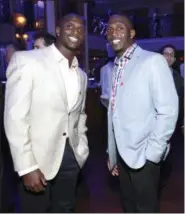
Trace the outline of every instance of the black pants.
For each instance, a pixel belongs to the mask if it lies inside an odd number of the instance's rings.
[[[2,154],[0,151],[0,213],[2,209],[2,195],[3,197],[2,190],[2,186],[3,172],[3,163],[2,158]],[[1,148],[0,150],[1,152]]]
[[[145,165],[140,169],[136,170],[129,168],[126,164],[121,158],[119,155],[118,159],[118,163],[120,175],[119,176],[121,191],[121,202],[124,212],[131,213],[158,213],[159,211],[158,187],[159,183],[160,171],[160,166],[159,164],[155,164],[149,161],[147,161]]]
[[[56,177],[52,180],[48,182],[48,185],[44,193],[34,194],[26,190],[25,189],[22,183],[20,183],[19,189],[21,208],[21,212],[28,213],[43,213],[47,212],[58,213],[65,213],[72,212],[75,204],[75,192],[77,180],[80,169],[77,163],[72,150],[67,140],[63,160],[59,171]]]
[[[161,196],[162,191],[165,187],[167,184],[172,172],[172,167],[173,153],[172,149],[171,149],[166,159],[167,160],[164,160],[161,164],[161,168],[160,183],[159,187],[160,193]]]

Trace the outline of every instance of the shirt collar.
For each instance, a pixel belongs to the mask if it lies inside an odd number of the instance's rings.
[[[62,62],[60,61],[67,60],[68,62],[68,59],[64,57],[60,51],[56,48],[55,44],[52,44],[51,46],[53,53],[54,59],[58,62]],[[72,63],[71,68],[77,68],[78,66],[78,59],[75,57],[74,56]]]
[[[123,64],[121,63],[125,60],[123,59],[130,60],[131,59],[135,50],[137,46],[137,44],[135,43],[133,44],[128,48],[127,49],[124,53],[120,58],[116,57],[114,63],[115,65],[119,66],[119,64]]]

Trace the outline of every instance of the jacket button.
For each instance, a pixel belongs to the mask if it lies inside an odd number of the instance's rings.
[[[66,133],[63,133],[63,136],[66,136]]]

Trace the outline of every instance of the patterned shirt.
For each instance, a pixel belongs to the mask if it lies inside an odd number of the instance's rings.
[[[112,112],[114,112],[115,102],[116,97],[117,93],[117,89],[118,85],[123,86],[123,79],[122,77],[124,73],[125,68],[127,64],[132,57],[135,50],[137,46],[137,44],[135,43],[127,49],[124,53],[122,57],[118,58],[116,58],[114,64],[115,64],[114,67],[112,79],[112,83],[111,104],[111,108]]]

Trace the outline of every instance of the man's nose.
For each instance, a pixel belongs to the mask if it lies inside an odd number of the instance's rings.
[[[77,35],[78,33],[78,29],[73,29],[73,33],[72,31],[73,35]]]
[[[168,54],[167,59],[170,60],[171,58],[170,54],[169,56]]]
[[[112,33],[113,38],[114,37],[117,37],[118,36],[118,32],[115,28]]]

